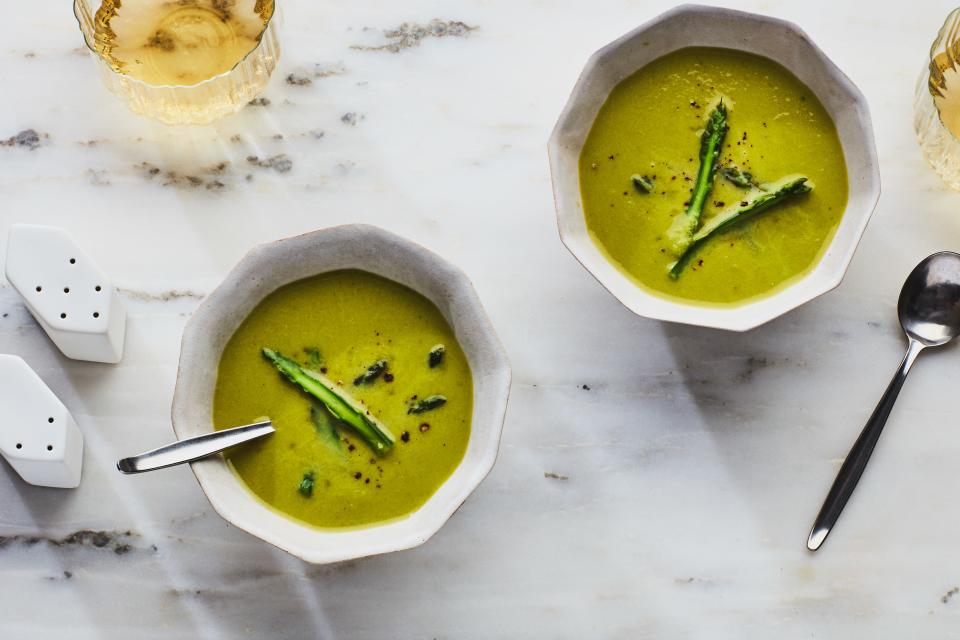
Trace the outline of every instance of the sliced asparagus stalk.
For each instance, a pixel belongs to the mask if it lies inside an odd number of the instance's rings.
[[[355,378],[353,382],[354,386],[371,383],[379,377],[386,371],[388,364],[386,360],[378,360],[378,361],[369,366],[364,372]]]
[[[729,165],[720,169],[720,173],[724,179],[743,189],[751,189],[759,186],[755,182],[752,174],[742,170],[738,167],[733,165]]]
[[[447,401],[446,397],[442,395],[431,395],[412,404],[408,410],[408,414],[420,414],[438,408],[446,403]]]
[[[430,349],[428,357],[428,363],[430,368],[434,368],[440,365],[444,359],[446,350],[444,344],[437,344]]]
[[[311,367],[319,366],[323,363],[323,359],[320,350],[316,347],[309,347],[304,349],[304,351],[307,355],[309,359],[308,362]]]
[[[304,474],[298,486],[298,491],[305,497],[312,497],[316,479],[314,471],[309,471]]]
[[[287,379],[321,402],[334,417],[352,427],[376,453],[386,453],[395,444],[395,438],[391,432],[365,408],[357,401],[324,376],[318,373],[304,369],[296,362],[270,349],[264,348],[262,353]]]
[[[315,402],[310,408],[310,417],[319,438],[329,447],[333,450],[342,454],[342,442],[336,426],[331,415],[320,402]]]
[[[634,187],[639,193],[648,194],[652,192],[654,188],[654,185],[652,179],[645,175],[634,174],[631,178],[631,181]]]
[[[682,214],[675,217],[666,235],[672,251],[679,256],[690,246],[701,219],[704,206],[712,189],[724,138],[728,130],[726,107],[721,99],[709,115],[706,126],[702,135],[699,155],[700,167],[686,211]]]
[[[695,234],[691,243],[678,260],[669,267],[669,277],[677,279],[698,249],[709,240],[734,225],[749,219],[795,195],[809,192],[814,188],[806,176],[794,174],[773,182],[765,184],[751,191],[743,201],[719,213]]]

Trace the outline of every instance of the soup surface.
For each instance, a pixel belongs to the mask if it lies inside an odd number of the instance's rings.
[[[602,107],[588,135],[579,160],[580,186],[587,228],[605,254],[640,286],[661,296],[717,305],[737,304],[777,290],[813,268],[828,245],[844,213],[848,192],[846,164],[835,126],[817,97],[789,71],[771,59],[733,50],[713,48],[684,48],[655,60],[619,84]],[[674,216],[684,213],[699,167],[700,135],[711,107],[721,98],[728,109],[728,130],[718,164],[750,172],[758,182],[771,182],[791,174],[804,174],[815,187],[810,193],[797,196],[719,234],[700,248],[691,264],[676,280],[668,276],[669,266],[676,260],[664,238]],[[701,220],[704,224],[723,209],[742,201],[745,192],[717,174]],[[631,175],[648,175],[654,186],[649,194],[633,187]]]
[[[468,444],[472,411],[472,378],[468,363],[444,317],[430,301],[404,286],[364,272],[350,270],[327,273],[287,285],[265,298],[242,324],[225,348],[220,364],[214,402],[214,424],[219,429],[250,423],[264,416],[273,420],[277,433],[227,453],[228,461],[254,494],[279,511],[312,525],[330,528],[361,526],[402,517],[424,504],[461,462]],[[276,350],[307,368],[321,372],[369,409],[397,438],[392,449],[380,457],[350,427],[335,422],[322,406],[280,374],[260,353],[264,347]],[[438,394],[448,399],[445,405],[419,414],[408,413],[411,402]],[[386,372],[368,383],[354,385],[355,378],[380,359],[387,362]],[[431,367],[428,354],[437,343],[446,347],[442,362]],[[303,478],[310,475],[310,492],[302,490]]]

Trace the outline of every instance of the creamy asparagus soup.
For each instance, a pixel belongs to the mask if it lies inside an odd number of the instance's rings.
[[[715,48],[685,48],[659,58],[618,84],[601,108],[587,138],[579,160],[580,187],[587,226],[597,245],[638,285],[659,295],[710,304],[735,304],[775,291],[813,268],[831,240],[844,212],[848,189],[843,151],[833,121],[815,95],[790,72],[770,59],[738,51]]]
[[[277,433],[227,453],[228,461],[250,489],[266,503],[288,515],[315,526],[331,528],[360,526],[402,517],[419,508],[451,474],[463,458],[469,437],[472,408],[472,380],[468,362],[443,316],[427,299],[406,287],[368,273],[350,270],[327,273],[288,285],[265,297],[227,343],[220,363],[213,410],[215,429],[247,424],[265,416],[273,420]]]

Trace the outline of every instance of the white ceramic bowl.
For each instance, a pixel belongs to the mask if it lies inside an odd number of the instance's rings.
[[[663,14],[594,53],[588,61],[550,138],[549,150],[559,230],[563,242],[588,271],[622,303],[639,315],[656,319],[740,331],[754,328],[838,286],[842,279],[877,202],[881,188],[872,126],[866,99],[854,85],[796,25],[786,21],[727,9],[686,4]],[[774,294],[739,306],[709,307],[672,301],[641,289],[604,256],[586,228],[579,187],[578,160],[584,142],[596,116],[612,89],[621,81],[650,62],[674,50],[691,46],[707,46],[737,49],[765,56],[785,66],[816,94],[835,122],[846,158],[849,187],[848,204],[838,230],[816,267],[807,276]]]
[[[193,463],[194,473],[215,510],[229,522],[307,561],[317,563],[327,563],[409,548],[423,543],[438,530],[491,470],[496,458],[510,386],[510,368],[507,357],[468,278],[457,268],[420,246],[373,226],[346,225],[257,246],[231,271],[221,285],[204,300],[185,328],[172,411],[173,427],[179,439],[212,431],[212,401],[218,365],[223,349],[239,325],[263,298],[283,285],[324,272],[342,269],[359,269],[380,275],[412,288],[432,301],[449,322],[469,361],[473,373],[474,403],[471,434],[464,460],[425,505],[407,517],[385,524],[351,530],[323,530],[290,519],[260,502],[220,456]]]

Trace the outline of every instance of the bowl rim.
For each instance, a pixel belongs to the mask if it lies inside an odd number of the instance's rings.
[[[562,243],[580,264],[623,305],[638,315],[651,319],[732,331],[746,331],[771,321],[836,288],[842,282],[880,198],[881,181],[872,120],[867,99],[859,89],[802,28],[789,20],[736,9],[689,3],[677,6],[661,13],[594,51],[587,59],[552,130],[547,146],[557,229]],[[582,209],[572,212],[562,205],[561,184],[564,177],[559,168],[564,127],[578,106],[578,100],[602,60],[621,46],[663,23],[686,15],[722,16],[792,31],[809,46],[811,55],[818,59],[829,76],[830,83],[842,89],[853,98],[850,103],[859,115],[859,134],[867,154],[867,161],[860,172],[866,179],[863,200],[858,206],[859,213],[846,244],[837,245],[840,226],[852,214],[849,200],[833,237],[823,248],[809,271],[769,293],[734,305],[710,305],[694,301],[688,302],[648,291],[623,272],[591,236],[589,229],[583,236],[572,234],[564,222],[576,216],[583,217]],[[838,264],[830,271],[819,270],[828,253],[838,255]],[[680,41],[658,57],[692,45]],[[769,54],[757,54],[768,58],[783,65],[782,61]],[[656,58],[636,67],[635,72]],[[726,47],[751,52],[746,48]]]
[[[438,531],[476,489],[493,468],[498,455],[511,387],[512,374],[508,357],[470,280],[462,270],[432,251],[406,238],[369,224],[343,224],[260,244],[251,248],[230,270],[214,290],[203,299],[184,329],[171,413],[173,428],[178,439],[192,435],[187,425],[178,422],[187,420],[189,399],[183,389],[190,380],[189,360],[196,357],[190,349],[201,340],[213,340],[212,334],[194,335],[204,330],[199,325],[208,315],[216,313],[222,299],[233,286],[252,286],[241,279],[259,257],[320,237],[331,236],[334,241],[367,241],[388,243],[429,266],[429,273],[420,277],[448,283],[452,293],[450,306],[467,314],[489,359],[486,373],[479,372],[472,358],[470,363],[474,384],[474,405],[470,438],[463,458],[451,474],[419,508],[403,517],[367,526],[339,529],[326,529],[303,523],[269,506],[251,491],[220,456],[191,463],[191,469],[212,508],[229,523],[307,562],[318,564],[342,561],[412,548],[424,543]],[[227,495],[220,496],[218,486],[226,471],[246,497],[241,504]],[[482,374],[496,401],[482,410],[478,409],[478,379]],[[468,458],[474,438],[482,431],[491,434],[493,440],[472,459]],[[357,268],[408,286],[394,278],[360,266],[317,270],[313,275],[350,268]],[[314,541],[324,539],[331,544],[312,545],[291,539],[294,530],[299,535],[309,534]],[[431,301],[455,330],[455,323],[443,310],[437,300],[414,287],[410,287]],[[253,307],[278,288],[302,278],[296,278],[269,288],[252,303]],[[442,496],[443,489],[456,478],[460,486],[449,496]],[[378,539],[378,535],[387,530],[390,539]],[[228,486],[224,494],[232,492],[234,487]],[[458,343],[464,337],[457,331]],[[478,411],[483,423],[477,424]]]

